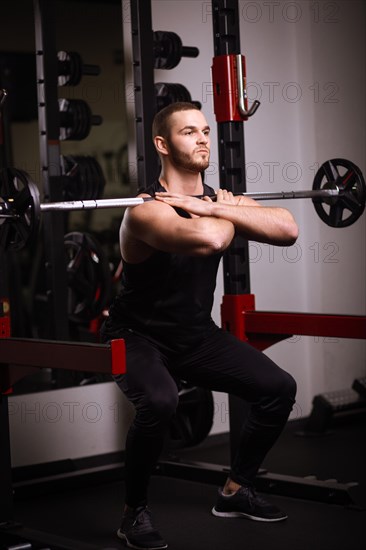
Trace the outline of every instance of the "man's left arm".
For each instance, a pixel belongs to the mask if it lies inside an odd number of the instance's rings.
[[[287,209],[279,207],[265,207],[260,205],[254,200],[244,196],[233,196],[232,193],[222,190],[217,190],[217,201],[212,203],[211,208],[211,215],[231,221],[235,228],[237,234],[242,236],[249,240],[271,244],[279,246],[290,246],[296,242],[298,235],[298,227],[291,213]]]
[[[173,206],[180,207],[193,215],[202,216],[211,216],[229,221],[234,225],[236,233],[249,240],[280,246],[290,246],[295,243],[298,236],[298,227],[292,215],[287,209],[278,207],[264,207],[248,197],[244,196],[236,196],[224,189],[218,189],[215,202],[206,196],[203,200],[184,195],[165,193],[157,193],[156,198]]]

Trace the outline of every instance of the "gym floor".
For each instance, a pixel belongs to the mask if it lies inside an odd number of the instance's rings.
[[[154,475],[151,485],[150,505],[155,523],[167,541],[170,550],[262,550],[267,547],[273,550],[295,549],[300,550],[360,550],[364,548],[365,538],[366,509],[361,507],[338,505],[269,494],[269,499],[288,513],[289,519],[284,522],[269,524],[241,519],[222,519],[212,516],[210,512],[216,498],[217,486]],[[121,549],[125,545],[114,535],[120,521],[121,504],[123,500],[123,483],[119,480],[45,495],[16,499],[15,506],[15,519],[29,528],[44,531],[75,540],[75,550],[79,550],[77,540],[103,550]],[[357,481],[366,497],[366,442],[363,417],[354,417],[333,427],[329,434],[317,437],[301,437],[297,435],[303,425],[303,421],[289,422],[285,430],[263,465],[270,472],[300,476],[315,475],[319,480],[334,479],[342,483]],[[228,464],[228,441],[225,435],[206,439],[204,443],[194,448],[175,451],[183,459],[223,464]]]

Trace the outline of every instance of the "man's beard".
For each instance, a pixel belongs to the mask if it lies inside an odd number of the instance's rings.
[[[169,149],[172,162],[179,168],[192,172],[201,172],[207,169],[209,165],[209,154],[206,158],[194,157],[187,153],[182,152],[177,149],[171,142],[167,140],[169,145]]]

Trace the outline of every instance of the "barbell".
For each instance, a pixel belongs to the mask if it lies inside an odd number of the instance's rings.
[[[25,171],[9,168],[0,174],[0,250],[19,250],[25,247],[38,232],[41,213],[128,207],[138,205],[154,199],[154,197],[143,198],[139,197],[68,201],[60,202],[40,203],[38,189]],[[252,192],[236,194],[250,197],[259,201],[267,200],[312,199],[316,211],[322,220],[329,226],[340,228],[349,226],[357,221],[364,211],[366,199],[366,186],[361,170],[351,161],[337,158],[328,161],[321,165],[315,176],[312,190],[304,191]]]

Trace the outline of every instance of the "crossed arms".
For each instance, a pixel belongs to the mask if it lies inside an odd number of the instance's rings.
[[[167,193],[157,193],[154,201],[150,201],[138,206],[127,209],[121,225],[120,238],[122,258],[133,263],[142,261],[155,250],[192,255],[207,255],[220,252],[228,248],[236,233],[248,239],[279,246],[289,246],[297,240],[298,228],[291,213],[287,209],[276,207],[262,207],[256,201],[244,196],[238,197],[227,191],[219,189],[216,202],[207,197],[200,199],[186,195]],[[172,207],[178,207],[191,214],[190,218],[180,217]]]

